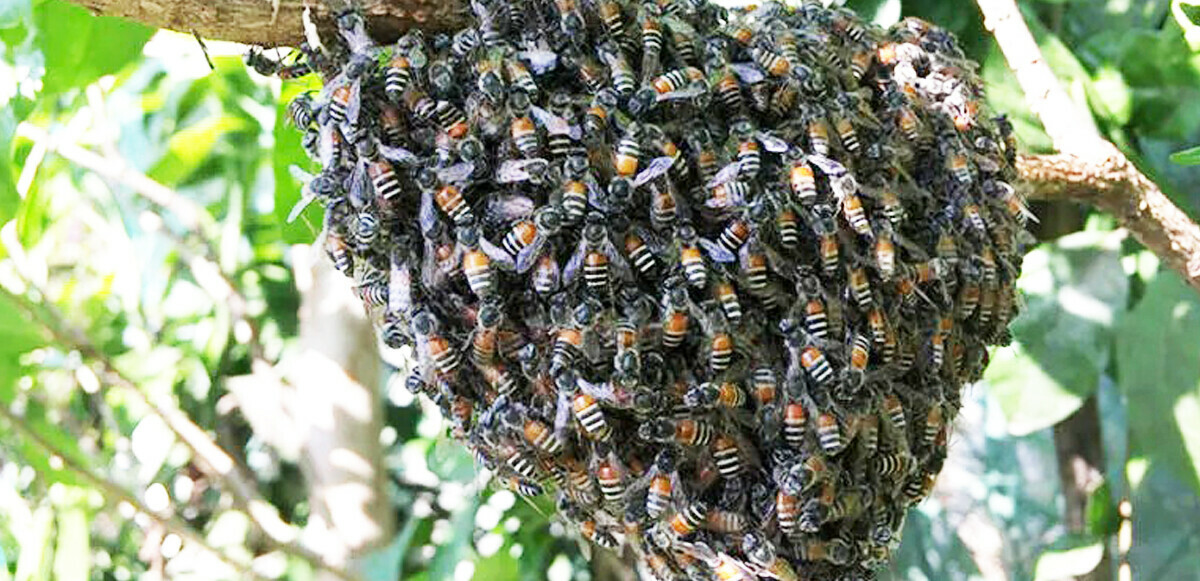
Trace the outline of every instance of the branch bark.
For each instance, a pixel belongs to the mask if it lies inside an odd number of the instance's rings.
[[[1183,277],[1194,288],[1200,293],[1200,227],[1167,197],[1156,184],[1143,174],[1111,144],[1104,142],[1110,149],[1110,156],[1098,159],[1086,159],[1067,154],[1032,156],[1022,156],[1018,162],[1019,171],[1029,189],[1028,194],[1031,199],[1078,201],[1089,204],[1112,215],[1144,245]]]
[[[1073,103],[1046,62],[1014,0],[977,0],[986,28],[992,32],[1024,92],[1031,109],[1039,116],[1060,155],[1025,157],[1019,163],[1020,173],[1033,190],[1033,197],[1043,199],[1070,199],[1089,203],[1111,214],[1143,244],[1182,276],[1195,289],[1200,293],[1200,228],[1181,210],[1114,145],[1101,137],[1087,111]]]
[[[325,0],[68,0],[91,10],[94,14],[123,17],[156,27],[197,34],[206,38],[269,46],[295,46],[304,39],[302,15],[306,7],[311,8],[315,20],[327,29],[332,30],[331,10]],[[466,0],[363,0],[361,4],[368,18],[372,35],[384,42],[390,42],[411,27],[418,26],[427,31],[454,30],[467,22],[468,6]]]

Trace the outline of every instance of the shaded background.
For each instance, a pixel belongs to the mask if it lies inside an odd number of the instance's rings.
[[[239,575],[71,469],[79,464],[129,491],[152,510],[168,510],[201,532],[211,546],[245,558],[261,576],[302,580],[314,577],[307,561],[272,549],[143,400],[109,386],[105,365],[119,370],[154,401],[170,401],[237,458],[285,520],[303,526],[310,518],[308,482],[284,436],[251,429],[256,360],[286,361],[300,350],[298,312],[311,243],[322,220],[315,206],[293,224],[284,223],[300,192],[287,167],[309,167],[295,130],[284,126],[284,102],[310,86],[260,77],[242,67],[240,46],[208,42],[211,67],[194,38],[88,14],[59,0],[0,0],[0,404],[7,409],[0,438],[0,580],[226,579]],[[1080,208],[1039,205],[1045,243],[1030,253],[1020,285],[1026,298],[1013,346],[994,351],[986,382],[968,388],[939,487],[908,519],[901,549],[885,579],[1056,579],[1088,571],[1107,550],[1141,579],[1200,579],[1200,299],[1104,216]],[[448,439],[438,411],[403,388],[404,354],[388,353],[376,388],[385,395],[384,451],[395,536],[366,561],[371,579],[596,579],[574,536],[549,520],[550,501],[530,501],[488,487],[468,454]],[[1200,215],[1200,169],[1171,162],[1170,155],[1200,142],[1200,0],[1048,0],[1019,2],[1047,58],[1079,106],[1090,108],[1097,126],[1194,218]],[[1051,146],[971,2],[964,0],[849,1],[849,5],[884,26],[914,14],[951,29],[980,66],[993,110],[1011,115],[1024,148],[1037,153]],[[1053,427],[1088,403],[1098,409],[1105,470],[1093,481],[1081,531],[1066,526]],[[161,199],[137,177],[143,174],[164,187]]]

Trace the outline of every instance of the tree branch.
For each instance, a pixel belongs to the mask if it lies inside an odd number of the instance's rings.
[[[266,579],[253,570],[250,563],[220,551],[210,545],[202,535],[177,516],[153,511],[132,493],[78,463],[74,458],[55,446],[26,424],[6,406],[0,406],[0,417],[5,418],[12,427],[55,458],[61,460],[63,468],[89,483],[95,488],[110,502],[125,502],[168,530],[211,553],[236,570],[241,576],[258,579]]]
[[[1194,288],[1200,291],[1200,227],[1167,197],[1156,184],[1139,171],[1124,155],[1105,142],[1112,150],[1113,155],[1101,160],[1082,159],[1068,154],[1023,156],[1018,161],[1019,172],[1029,188],[1028,195],[1032,199],[1077,201],[1090,204],[1112,215],[1144,245],[1180,274]]]
[[[97,14],[123,17],[156,27],[197,34],[207,38],[270,46],[295,46],[304,39],[302,14],[306,7],[311,8],[314,17],[326,30],[332,30],[330,12],[327,0],[141,0],[68,0]],[[467,2],[463,0],[364,0],[360,3],[369,18],[371,34],[383,42],[390,42],[414,25],[428,31],[454,30],[467,22]]]
[[[977,0],[986,28],[992,32],[1023,90],[1031,108],[1039,117],[1060,155],[1023,157],[1018,164],[1022,178],[1033,188],[1031,197],[1042,199],[1068,199],[1088,203],[1112,215],[1144,245],[1180,274],[1195,289],[1200,293],[1200,228],[1180,209],[1118,149],[1100,135],[1090,117],[1071,101],[1045,60],[1014,0]]]

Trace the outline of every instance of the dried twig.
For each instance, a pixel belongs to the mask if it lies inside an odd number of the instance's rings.
[[[1023,157],[1018,165],[1022,176],[1031,189],[1031,197],[1041,199],[1065,199],[1089,203],[1111,214],[1143,244],[1184,277],[1200,293],[1200,228],[1121,152],[1100,135],[1090,117],[1071,101],[1045,60],[1014,0],[976,0],[985,18],[985,26],[994,36],[1023,89],[1030,107],[1039,116],[1060,155]]]

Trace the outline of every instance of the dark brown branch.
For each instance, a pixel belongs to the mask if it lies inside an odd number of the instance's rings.
[[[123,17],[156,27],[189,33],[194,32],[206,38],[272,46],[294,46],[304,39],[302,14],[306,6],[311,8],[314,19],[328,27],[331,20],[326,0],[217,0],[69,0],[98,14]],[[363,0],[361,4],[370,21],[372,34],[381,41],[389,42],[414,25],[428,31],[449,30],[462,26],[467,20],[467,0]]]
[[[1111,144],[1104,142],[1110,149],[1111,155],[1101,159],[1085,159],[1066,154],[1031,156],[1022,156],[1017,163],[1031,199],[1054,200],[1069,200],[1086,203],[1111,214],[1145,246],[1176,271],[1200,293],[1200,227],[1169,199],[1158,186],[1143,174]]]

